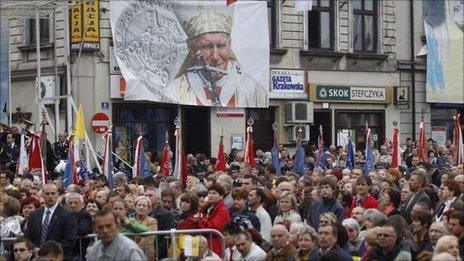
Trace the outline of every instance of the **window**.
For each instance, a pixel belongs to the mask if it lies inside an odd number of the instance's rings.
[[[376,52],[377,46],[377,0],[353,0],[353,44],[355,52]]]
[[[328,49],[333,50],[334,38],[334,0],[314,0],[313,3],[312,10],[308,12],[308,19],[309,49]]]
[[[276,7],[276,2],[273,0],[267,0],[267,9],[268,19],[269,33],[269,37],[270,49],[274,49],[278,45],[277,41],[276,32],[276,13],[277,5]]]
[[[29,19],[25,19],[25,45],[31,45],[31,46],[36,44],[36,20],[33,18]],[[46,18],[42,18],[39,20],[40,36],[40,44],[42,45],[50,43],[51,36],[50,23],[50,19]]]

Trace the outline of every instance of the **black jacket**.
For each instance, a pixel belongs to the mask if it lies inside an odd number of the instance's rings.
[[[60,205],[58,205],[50,218],[46,240],[48,241],[53,240],[61,243],[63,249],[65,260],[71,259],[73,256],[73,252],[77,237],[77,224],[76,219],[72,212],[69,211]],[[45,209],[43,207],[31,213],[28,220],[27,229],[25,232],[25,236],[36,246],[40,247],[41,245],[42,222]]]
[[[158,231],[164,230],[162,231],[173,229],[171,228],[176,228],[176,224],[173,215],[168,211],[163,208],[159,205],[154,208],[152,212],[150,212],[150,217],[152,217],[156,219],[158,224]],[[167,257],[167,251],[168,237],[164,235],[159,235],[161,236],[157,236],[157,240],[156,240],[158,247],[158,258],[161,259]]]

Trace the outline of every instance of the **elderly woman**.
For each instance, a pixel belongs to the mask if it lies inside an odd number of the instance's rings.
[[[353,218],[348,218],[344,220],[343,220],[342,224],[345,228],[348,234],[349,241],[357,252],[359,249],[361,245],[362,239],[360,236],[360,227],[358,222]]]
[[[445,235],[438,240],[434,250],[434,255],[440,254],[441,253],[446,252],[450,254],[458,260],[461,260],[459,250],[458,238],[452,235]]]
[[[274,225],[284,221],[286,220],[290,222],[290,223],[297,222],[302,222],[302,220],[298,210],[298,207],[295,195],[293,193],[289,192],[286,191],[281,194],[277,203],[278,209],[278,213],[279,213],[276,217],[274,221]]]
[[[21,205],[18,199],[9,196],[4,199],[3,205],[3,209],[4,219],[2,224],[0,228],[0,238],[10,237],[14,237],[18,236],[22,234],[21,225],[23,218],[19,214],[21,209]]]
[[[144,196],[136,197],[135,204],[135,209],[136,213],[135,218],[137,222],[146,227],[151,231],[157,231],[158,227],[157,226],[157,220],[153,218],[148,215],[152,208],[151,202],[149,198]],[[143,237],[135,237],[135,241],[140,247],[144,252],[149,260],[154,260],[156,257],[154,242],[155,240],[155,236],[145,236]]]
[[[113,203],[111,211],[114,213],[119,220],[121,226],[120,228],[120,232],[123,233],[140,233],[149,231],[149,228],[141,224],[136,220],[133,218],[128,217],[127,212],[127,206],[125,202],[122,198],[117,198]]]
[[[302,261],[311,260],[316,257],[314,256],[317,251],[316,252],[317,233],[314,228],[311,227],[307,225],[304,225],[298,232],[298,248],[297,261]]]
[[[26,231],[27,227],[27,221],[31,213],[37,209],[41,207],[40,201],[37,199],[32,197],[28,197],[22,201],[21,213],[24,220],[21,226],[22,230],[22,231]]]

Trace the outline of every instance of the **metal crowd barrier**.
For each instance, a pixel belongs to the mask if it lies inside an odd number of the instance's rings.
[[[177,240],[171,240],[173,239],[177,239],[177,236],[183,234],[195,236],[206,234],[209,234],[209,241],[212,242],[213,235],[219,237],[221,241],[221,248],[223,255],[225,248],[225,241],[223,235],[218,230],[212,229],[186,229],[182,230],[173,229],[169,230],[157,231],[152,231],[140,233],[122,233],[129,237],[142,236],[165,236],[167,235],[171,242],[170,248],[173,250],[172,254],[172,258],[168,256],[165,260],[177,260]],[[86,249],[83,249],[82,241],[86,239],[91,239],[94,244],[98,239],[98,234],[89,234],[78,238],[79,242],[79,247],[80,253],[86,253]],[[4,251],[4,243],[16,240],[10,237],[8,238],[0,238],[0,250]],[[159,254],[159,251],[157,242],[158,238],[155,238],[155,243],[156,253]],[[79,258],[79,260],[83,260],[82,254]],[[211,243],[208,247],[212,248]]]

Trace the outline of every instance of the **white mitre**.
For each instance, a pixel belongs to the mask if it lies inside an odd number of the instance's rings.
[[[189,39],[190,39],[202,34],[216,32],[230,34],[232,30],[234,13],[234,6],[226,6],[225,1],[202,1],[199,3],[196,1],[175,1],[174,11],[178,19]]]

